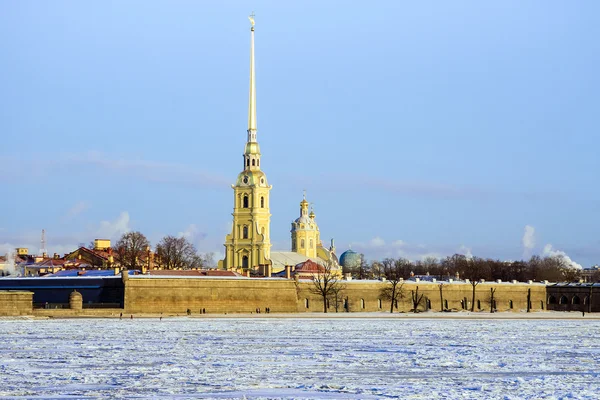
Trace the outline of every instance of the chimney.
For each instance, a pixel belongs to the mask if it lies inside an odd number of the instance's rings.
[[[291,266],[287,265],[285,267],[286,279],[291,279]]]

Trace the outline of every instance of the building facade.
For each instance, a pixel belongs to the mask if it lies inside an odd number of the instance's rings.
[[[265,173],[261,169],[261,155],[257,137],[256,100],[254,49],[254,20],[250,17],[251,23],[250,80],[248,118],[247,141],[243,155],[243,168],[232,188],[234,192],[234,201],[232,231],[226,236],[225,245],[225,259],[219,262],[219,267],[224,269],[245,272],[252,270],[263,269],[271,265],[270,256],[271,251],[270,234],[270,224],[269,193],[272,187],[268,183]]]

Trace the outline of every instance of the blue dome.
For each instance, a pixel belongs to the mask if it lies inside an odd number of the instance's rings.
[[[344,268],[352,268],[360,266],[361,258],[360,254],[352,250],[348,250],[344,252],[340,255],[339,261],[340,265]]]

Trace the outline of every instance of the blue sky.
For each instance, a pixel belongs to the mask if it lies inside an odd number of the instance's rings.
[[[140,230],[155,244],[164,234],[186,234],[201,251],[220,252],[232,218],[232,185],[241,169],[247,119],[249,32],[248,13],[256,12],[256,45],[258,136],[262,152],[262,167],[273,186],[271,197],[273,249],[288,249],[290,222],[297,217],[303,188],[314,207],[324,241],[335,238],[339,253],[350,246],[371,259],[397,255],[416,259],[428,255],[444,256],[459,252],[504,259],[563,251],[584,267],[600,262],[599,112],[600,108],[600,3],[593,1],[412,2],[386,1],[365,4],[360,2],[198,2],[194,1],[62,2],[7,1],[0,3],[0,79],[1,185],[0,249],[26,245],[37,251],[41,229],[47,229],[48,251],[61,253],[97,237],[117,238],[125,229]]]

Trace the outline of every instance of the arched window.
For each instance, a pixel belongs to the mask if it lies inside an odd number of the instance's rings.
[[[382,300],[380,299],[378,299],[378,308],[381,309],[382,309]]]
[[[432,300],[428,299],[427,298],[426,303],[427,310],[431,309],[431,301]]]
[[[264,208],[265,204],[264,206],[264,197],[261,196],[260,202],[261,206],[261,208]]]
[[[255,159],[252,159],[252,166],[255,166]]]
[[[246,166],[249,166],[250,164],[250,160],[248,159],[246,159]]]
[[[248,226],[244,225],[243,228],[243,239],[248,239]]]
[[[313,247],[313,239],[311,238],[309,243],[310,247],[311,250]]]
[[[581,304],[580,303],[580,299],[576,294],[572,299],[572,304],[577,305]]]
[[[305,298],[305,308],[307,308],[308,310],[309,306],[309,299],[307,298]]]
[[[448,309],[448,301],[446,300],[444,300],[444,309]]]
[[[481,309],[481,304],[480,300],[477,300],[477,308],[480,309]]]
[[[364,309],[365,307],[365,300],[361,298],[360,305],[361,303],[361,309]]]
[[[257,166],[260,166],[260,160],[257,160]]]
[[[304,239],[301,239],[301,249],[304,249],[305,247],[305,243]]]
[[[248,208],[249,206],[249,199],[247,195],[244,195],[243,200],[243,208]]]
[[[568,300],[567,297],[563,295],[563,297],[562,295],[559,301],[559,304],[568,304]]]
[[[509,308],[512,309],[513,309],[513,301],[511,300],[509,300]]]
[[[556,304],[556,298],[552,295],[550,296],[549,296],[548,300],[548,304]]]
[[[588,305],[588,304],[589,299],[587,295],[586,297],[584,297],[583,303],[584,305]]]
[[[248,256],[244,255],[242,258],[242,266],[244,269],[248,268]]]

